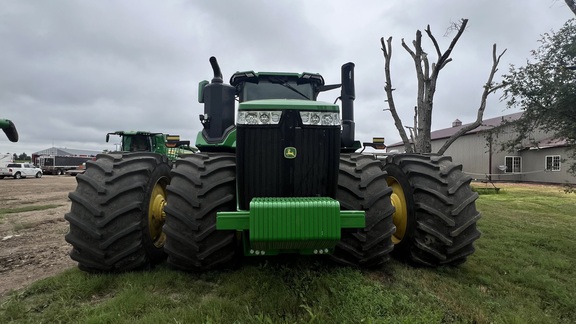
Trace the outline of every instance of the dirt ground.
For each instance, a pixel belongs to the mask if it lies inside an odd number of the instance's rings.
[[[68,224],[63,217],[70,209],[70,201],[67,194],[76,189],[76,179],[72,176],[51,176],[47,175],[40,178],[29,178],[16,180],[11,178],[0,179],[0,299],[4,297],[12,290],[21,288],[39,279],[51,276],[76,265],[70,258],[68,254],[72,247],[63,239],[68,230]],[[46,206],[57,205],[55,207],[34,211],[26,211],[14,213],[5,211],[31,206]]]

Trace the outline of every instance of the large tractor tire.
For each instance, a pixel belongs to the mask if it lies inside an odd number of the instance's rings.
[[[394,220],[396,231],[392,238],[394,245],[393,257],[421,266],[457,265],[465,262],[467,257],[474,252],[473,242],[481,236],[475,225],[480,216],[474,204],[479,195],[470,189],[471,178],[463,173],[461,165],[453,163],[451,158],[446,156],[415,154],[397,154],[386,157],[384,168],[387,174],[387,183],[392,189],[392,203],[395,207]]]
[[[382,265],[389,260],[389,255],[393,248],[391,237],[395,230],[392,217],[394,210],[390,198],[392,191],[386,184],[386,175],[382,170],[382,163],[371,156],[356,154],[340,156],[340,165],[338,187],[336,198],[340,203],[342,210],[364,210],[366,215],[366,227],[361,229],[343,229],[341,239],[331,257],[335,261],[342,264],[358,267],[374,268]]]
[[[163,248],[165,237],[162,231],[165,215],[163,209],[166,203],[166,188],[170,181],[171,165],[165,156],[153,153],[145,152],[141,153],[113,154],[100,154],[95,161],[87,161],[86,172],[77,176],[77,190],[70,193],[71,211],[64,216],[70,224],[70,230],[65,238],[73,247],[70,257],[77,262],[80,269],[89,272],[120,272],[146,268],[165,259]]]
[[[172,183],[167,187],[169,203],[166,207],[167,220],[164,229],[167,238],[165,249],[168,256],[168,263],[176,268],[187,271],[201,271],[232,266],[237,259],[238,241],[235,231],[226,231],[216,230],[216,217],[218,211],[236,211],[236,170],[235,155],[223,153],[201,153],[188,156],[176,161],[172,174]]]

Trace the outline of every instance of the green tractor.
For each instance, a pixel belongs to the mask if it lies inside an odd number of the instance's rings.
[[[143,131],[117,131],[106,134],[106,142],[110,141],[110,135],[121,136],[120,151],[129,152],[154,152],[162,155],[166,155],[171,161],[175,161],[179,157],[184,154],[190,154],[196,152],[197,148],[190,147],[190,141],[181,141],[179,135],[172,135]]]
[[[475,225],[480,216],[475,207],[477,196],[469,186],[471,180],[450,157],[419,154],[391,154],[379,155],[355,153],[363,146],[355,138],[354,107],[354,63],[342,65],[340,84],[326,85],[322,76],[315,73],[298,73],[236,72],[226,85],[216,59],[211,57],[214,79],[199,83],[199,102],[204,104],[204,112],[199,116],[203,127],[195,142],[200,152],[177,159],[169,173],[158,155],[103,155],[79,178],[77,191],[70,193],[72,207],[66,218],[71,224],[66,240],[74,246],[70,256],[86,271],[124,271],[152,266],[167,257],[168,264],[185,271],[202,271],[233,266],[241,256],[267,256],[288,253],[325,256],[341,264],[360,267],[379,267],[392,255],[416,265],[432,266],[461,264],[474,252],[473,242],[481,235]],[[319,92],[341,88],[340,105],[317,101]]]
[[[19,138],[17,130],[13,122],[7,119],[0,119],[0,127],[4,132],[8,138],[11,142],[17,142]]]

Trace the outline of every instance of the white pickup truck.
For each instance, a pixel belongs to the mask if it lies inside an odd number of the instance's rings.
[[[16,179],[24,178],[29,176],[38,178],[42,177],[43,174],[41,169],[29,163],[9,163],[4,167],[0,168],[0,179],[3,179],[5,177],[12,177]]]

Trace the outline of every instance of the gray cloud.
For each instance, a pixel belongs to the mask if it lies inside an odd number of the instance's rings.
[[[393,74],[396,98],[404,123],[410,126],[415,98],[415,76],[411,60],[400,45],[401,37],[411,43],[417,28],[423,30],[429,24],[444,50],[453,35],[443,36],[450,23],[464,17],[471,21],[452,56],[454,60],[442,72],[435,103],[434,128],[448,127],[456,117],[467,123],[474,119],[481,92],[491,64],[491,45],[497,43],[500,50],[508,48],[499,71],[505,74],[509,63],[523,64],[542,33],[558,28],[572,15],[562,2],[533,0],[520,2],[443,0],[434,2],[413,0],[388,3],[376,0],[359,2],[339,1],[147,1],[126,0],[117,2],[57,0],[51,1],[1,0],[0,11],[0,118],[9,118],[17,125],[21,140],[17,144],[0,139],[0,152],[31,153],[51,146],[100,150],[114,146],[103,142],[105,133],[117,130],[150,130],[180,134],[182,138],[194,140],[201,127],[197,117],[203,110],[196,97],[197,81],[212,78],[208,58],[212,55],[217,56],[227,79],[236,70],[312,72],[322,73],[329,84],[339,82],[340,65],[351,60],[356,63],[356,110],[357,138],[366,142],[373,136],[386,136],[388,144],[399,140],[391,117],[385,112],[383,62],[379,41],[380,37],[394,36]],[[494,96],[486,112],[487,118],[503,114],[504,105]],[[331,102],[338,96],[337,92],[327,92],[320,99]],[[434,54],[433,45],[427,43],[428,52]]]

